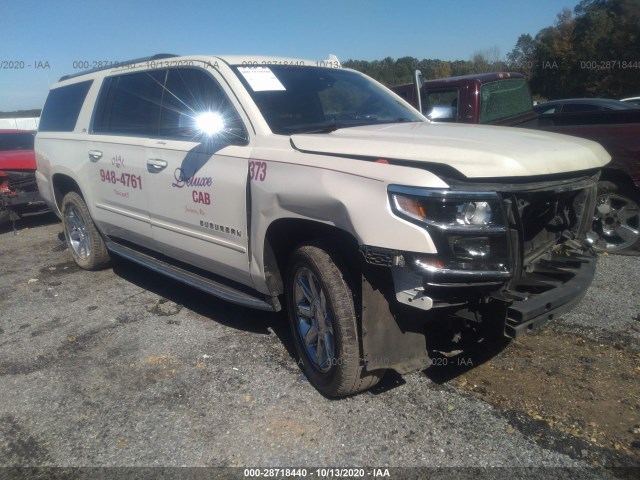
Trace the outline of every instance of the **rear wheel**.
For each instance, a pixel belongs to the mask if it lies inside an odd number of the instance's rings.
[[[632,249],[640,246],[640,196],[638,192],[620,188],[614,183],[607,181],[603,181],[598,183],[598,198],[594,220],[594,229],[600,237],[593,247],[597,250],[603,252],[619,252]]]
[[[82,268],[88,270],[97,270],[105,267],[109,264],[110,258],[103,239],[94,224],[83,198],[77,192],[70,192],[64,196],[61,207],[64,229],[64,234],[71,253],[75,262]]]
[[[296,348],[302,369],[310,382],[319,392],[328,397],[341,397],[371,388],[379,381],[382,372],[367,373],[360,361],[360,350],[355,308],[352,291],[347,280],[347,273],[327,247],[320,244],[310,244],[299,247],[293,255],[289,263],[286,291],[289,320]]]

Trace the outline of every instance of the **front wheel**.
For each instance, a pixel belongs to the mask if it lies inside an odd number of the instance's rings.
[[[97,270],[106,267],[111,261],[103,239],[93,222],[86,204],[81,196],[75,192],[70,192],[64,196],[61,207],[65,237],[74,261],[82,268],[88,270]]]
[[[328,397],[341,397],[371,388],[379,381],[382,372],[366,372],[360,361],[360,350],[356,314],[352,291],[348,283],[345,269],[340,267],[334,255],[325,247],[319,244],[308,244],[298,248],[291,258],[288,270],[286,292],[289,320],[298,356],[303,371],[310,382],[319,392]]]
[[[599,238],[594,247],[597,251],[606,252],[619,252],[640,246],[640,196],[637,192],[621,189],[612,182],[602,181],[598,185],[598,198],[594,220],[594,230],[599,234]]]

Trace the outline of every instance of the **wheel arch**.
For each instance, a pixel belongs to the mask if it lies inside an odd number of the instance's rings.
[[[327,240],[340,255],[345,262],[351,263],[357,260],[358,240],[350,233],[340,228],[313,220],[294,218],[280,218],[270,224],[265,235],[263,247],[263,258],[265,278],[269,289],[273,295],[281,295],[284,291],[284,277],[288,260],[293,251],[300,245],[304,243],[319,240]]]
[[[620,188],[631,192],[635,192],[637,198],[640,198],[640,187],[636,185],[632,177],[627,172],[614,168],[605,168],[602,169],[600,181],[608,181],[613,183]]]
[[[86,198],[83,194],[78,182],[71,176],[65,173],[57,173],[52,176],[52,183],[55,203],[58,209],[61,207],[64,196],[71,191],[77,192],[84,200]]]

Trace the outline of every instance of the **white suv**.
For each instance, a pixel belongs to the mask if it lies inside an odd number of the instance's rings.
[[[42,196],[63,221],[66,238],[75,262],[89,270],[107,266],[111,254],[119,255],[222,298],[248,307],[278,311],[284,299],[302,368],[310,381],[324,396],[343,396],[372,387],[387,368],[403,374],[430,365],[424,336],[430,319],[454,314],[501,329],[510,337],[559,315],[581,299],[594,275],[595,261],[589,250],[595,234],[590,233],[599,170],[610,158],[598,144],[583,139],[510,128],[432,123],[389,90],[359,72],[343,69],[337,60],[319,61],[254,57],[177,57],[161,55],[61,78],[49,92],[36,138],[37,180]]]

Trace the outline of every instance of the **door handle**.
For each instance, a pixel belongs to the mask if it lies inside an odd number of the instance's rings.
[[[149,172],[153,173],[158,172],[162,170],[167,167],[168,164],[167,161],[159,159],[148,159],[147,162],[147,167]]]
[[[100,151],[96,150],[89,150],[88,153],[91,160],[92,161],[98,161],[103,155],[104,154]]]

